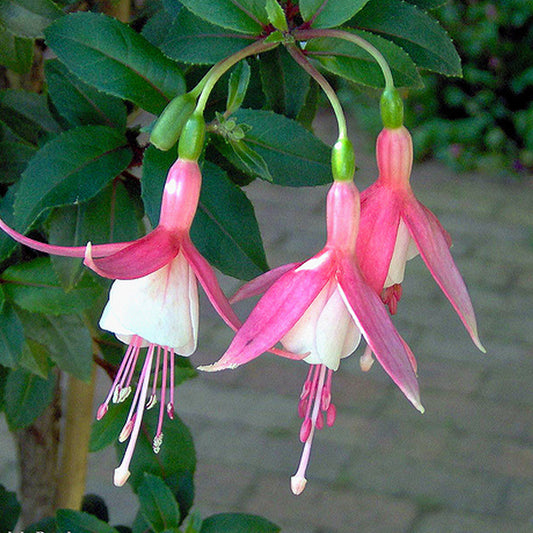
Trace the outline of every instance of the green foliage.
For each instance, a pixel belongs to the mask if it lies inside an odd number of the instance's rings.
[[[78,533],[117,533],[117,530],[106,523],[87,513],[66,509],[61,509],[57,511],[56,518],[57,527],[59,531],[70,531]]]
[[[62,11],[50,0],[5,0],[0,3],[0,30],[3,26],[11,33],[19,37],[34,38],[44,38],[43,33],[46,27],[55,20],[63,15]]]
[[[232,533],[247,533],[251,532],[258,533],[277,533],[282,530],[277,526],[264,518],[252,515],[232,513],[221,513],[209,517],[203,521],[200,533],[215,533],[219,532]]]
[[[360,10],[367,4],[369,0],[300,0],[299,5],[302,16],[305,21],[310,23],[312,28],[328,28],[338,26],[349,20]]]
[[[7,491],[3,485],[0,485],[0,531],[10,531],[14,530],[20,514],[21,507],[16,498],[16,494],[13,492]]]
[[[138,488],[138,493],[140,501],[140,511],[145,521],[155,533],[162,533],[171,529],[179,527],[180,519],[180,513],[178,504],[171,491],[161,478],[149,474],[145,474],[144,479]]]

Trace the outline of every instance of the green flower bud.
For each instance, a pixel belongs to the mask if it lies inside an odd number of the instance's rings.
[[[344,137],[338,139],[332,149],[332,173],[335,181],[352,181],[355,171],[355,155],[352,143],[348,138]]]
[[[388,129],[395,129],[401,127],[403,124],[404,112],[403,103],[398,91],[396,88],[388,88],[383,91],[380,102],[381,117],[384,127]]]
[[[196,104],[196,99],[188,93],[174,98],[165,108],[157,120],[152,130],[150,137],[150,142],[159,149],[165,151],[173,147],[177,141],[187,120],[193,112]]]
[[[202,113],[194,113],[184,125],[179,142],[178,149],[178,154],[180,159],[197,160],[202,152],[205,136],[206,127]]]

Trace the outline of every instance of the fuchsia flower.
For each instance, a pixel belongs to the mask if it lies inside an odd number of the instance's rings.
[[[377,158],[379,173],[378,180],[361,194],[361,214],[360,229],[357,240],[357,255],[366,280],[388,305],[393,314],[396,310],[396,305],[401,296],[401,284],[403,280],[406,262],[419,253],[436,281],[454,307],[477,347],[485,352],[478,336],[475,314],[466,287],[449,251],[451,239],[434,215],[415,198],[409,183],[413,157],[412,141],[408,131],[404,126],[392,129],[384,128],[377,139]]]
[[[257,357],[279,341],[290,351],[303,354],[302,358],[311,365],[300,399],[299,414],[304,418],[299,436],[304,445],[299,467],[291,482],[293,493],[298,494],[304,490],[306,482],[305,475],[315,429],[323,427],[323,412],[329,426],[335,421],[335,408],[331,401],[331,374],[339,367],[340,359],[350,355],[358,345],[362,334],[383,367],[417,409],[424,411],[420,403],[413,355],[395,329],[385,308],[376,293],[366,284],[357,264],[355,249],[359,218],[359,194],[353,182],[337,181],[332,186],[327,197],[327,243],[320,252],[305,262],[283,266],[257,278],[242,288],[235,296],[236,300],[267,290],[234,338],[228,349],[218,362],[200,369],[211,371],[237,367]]]
[[[132,380],[141,349],[147,346],[147,353],[143,363],[130,411],[119,439],[129,441],[122,463],[115,471],[114,481],[116,485],[123,485],[129,476],[129,466],[139,432],[144,409],[155,406],[159,372],[161,366],[161,402],[158,425],[154,439],[153,450],[158,453],[163,438],[162,425],[165,408],[169,417],[173,418],[174,392],[174,355],[190,356],[196,349],[198,326],[198,309],[197,278],[203,287],[210,301],[225,322],[234,330],[240,326],[240,322],[220,288],[213,270],[192,244],[189,232],[197,207],[201,184],[201,174],[197,161],[180,158],[176,161],[169,171],[163,194],[159,224],[153,231],[136,241],[81,247],[62,247],[37,242],[18,233],[0,220],[0,228],[23,244],[47,253],[75,257],[85,257],[85,264],[100,275],[115,280],[111,288],[108,301],[101,318],[99,326],[116,334],[128,347],[107,398],[98,410],[97,418],[101,419],[107,412],[109,401],[122,402],[130,393]],[[147,403],[148,389],[153,367],[152,391]],[[171,400],[166,402],[167,380]]]

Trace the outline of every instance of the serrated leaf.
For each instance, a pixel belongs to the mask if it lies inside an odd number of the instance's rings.
[[[264,159],[267,164],[274,183],[287,186],[311,186],[322,185],[332,181],[330,162],[331,149],[324,143],[298,123],[283,116],[268,111],[245,109],[240,109],[234,115],[237,121],[251,126],[244,140],[248,144]]]
[[[431,17],[413,5],[401,0],[379,0],[379,2],[371,1],[350,21],[350,25],[359,28],[376,32],[393,41],[407,52],[418,67],[451,76],[461,76],[461,63],[460,58],[450,38],[444,29]]]
[[[52,372],[46,380],[22,368],[11,371],[6,382],[4,394],[6,419],[11,430],[20,429],[28,426],[43,412],[53,398],[56,378]]]
[[[87,125],[103,125],[124,130],[127,116],[125,104],[118,98],[101,92],[87,84],[71,73],[60,61],[53,59],[45,62],[45,74],[48,86],[49,95],[57,110],[72,126]]]
[[[60,60],[77,76],[98,89],[118,97],[129,100],[144,109],[158,115],[173,97],[184,92],[185,88],[184,77],[176,63],[167,57],[157,48],[126,25],[114,19],[101,14],[77,12],[69,15],[56,22],[45,31],[47,43],[57,55]]]
[[[32,313],[19,309],[18,313],[23,325],[26,337],[43,346],[48,350],[51,359],[63,370],[70,373],[82,381],[87,381],[91,378],[92,366],[92,340],[89,332],[77,315],[48,316],[36,313]]]
[[[59,135],[43,146],[32,159],[22,176],[14,205],[14,212],[17,225],[24,230],[30,226],[41,212],[52,207],[86,201],[94,196],[112,179],[125,169],[131,161],[132,155],[125,137],[119,131],[103,126],[81,126]]]
[[[300,11],[304,20],[309,23],[314,28],[328,28],[338,26],[353,17],[358,11],[362,9],[369,0],[299,0]]]
[[[4,30],[0,27],[0,64],[19,74],[23,74],[29,71],[32,64],[33,56],[33,40],[24,38],[18,37]]]
[[[167,25],[167,35],[161,47],[164,53],[171,58],[182,62],[196,64],[213,64],[237,52],[248,45],[253,43],[253,38],[246,35],[241,35],[226,31],[219,26],[208,23],[187,10],[183,8],[169,29]]]
[[[310,79],[306,72],[294,61],[283,47],[279,47],[274,50],[261,55],[260,70],[262,88],[265,95],[268,108],[276,113],[281,114],[293,119],[297,116],[304,104],[306,96],[310,86]]]
[[[111,403],[105,416],[101,419],[93,422],[89,444],[89,449],[92,453],[98,451],[117,441],[119,435],[124,425],[131,402],[126,401],[119,403]]]
[[[47,27],[56,19],[63,16],[63,12],[50,0],[2,0],[0,3],[0,26],[3,25],[12,33],[20,37],[32,38],[44,38],[43,30]]]
[[[0,183],[12,183],[18,180],[30,160],[36,154],[36,148],[33,147],[21,142],[2,141],[0,144]]]
[[[232,70],[228,84],[228,93],[226,107],[226,112],[229,116],[240,107],[246,95],[250,79],[251,70],[249,65],[246,61],[242,61],[235,66],[236,67]]]
[[[59,509],[56,514],[56,519],[58,530],[60,531],[76,533],[118,533],[116,529],[92,515],[87,513],[68,509]]]
[[[6,296],[18,306],[28,311],[57,315],[69,314],[79,312],[94,305],[101,293],[101,287],[88,275],[84,276],[72,291],[66,292],[62,287],[52,267],[50,257],[40,257],[30,261],[11,266],[2,273],[1,278]]]
[[[24,344],[21,358],[19,362],[20,366],[44,379],[46,379],[53,365],[50,360],[48,350],[43,346],[27,338]]]
[[[0,531],[10,531],[14,530],[20,514],[21,508],[15,492],[7,491],[3,485],[0,485]]]
[[[175,20],[182,7],[179,2],[175,2],[176,6],[168,6],[169,10],[165,4],[169,2],[163,2],[162,8],[156,11],[147,21],[143,27],[141,33],[150,43],[159,48],[161,47],[165,40],[169,31],[169,27]]]
[[[32,93],[28,91],[11,89],[0,91],[0,126],[5,127],[12,134],[13,138],[8,140],[22,141],[37,146],[42,138],[54,136],[62,130],[53,118],[48,108],[45,95]]]
[[[197,16],[213,24],[242,33],[248,33],[254,35],[259,35],[262,31],[264,26],[268,25],[268,20],[264,0],[182,0],[182,4]]]
[[[171,491],[161,478],[150,474],[145,474],[143,481],[139,486],[137,492],[139,499],[140,511],[147,523],[155,533],[162,533],[171,528],[178,528],[180,521],[180,514],[178,505]]]
[[[372,56],[356,44],[344,40],[328,38],[311,39],[306,46],[306,52],[312,57],[318,59],[324,68],[333,73],[353,82],[372,87],[383,88],[385,84],[382,70]],[[390,41],[368,32],[351,30],[352,33],[366,40],[382,53],[390,67],[396,87],[406,87],[419,88],[423,86],[422,80],[414,63],[407,53],[401,48]]]
[[[258,177],[272,183],[273,179],[268,169],[268,167],[263,157],[253,150],[249,145],[242,141],[233,141],[227,144],[220,145],[217,147],[222,148],[221,153],[227,157],[245,172],[254,178]],[[235,158],[228,157],[228,151],[232,150],[238,161],[235,161]],[[228,148],[228,150],[224,150],[224,146]]]
[[[228,533],[278,533],[282,529],[263,517],[248,514],[234,513],[221,513],[210,516],[203,520],[200,533],[217,533],[221,532]]]
[[[284,32],[288,31],[288,26],[284,10],[280,5],[277,0],[266,0],[266,9],[269,22],[277,29]]]
[[[145,472],[161,477],[171,488],[178,487],[181,476],[194,474],[196,463],[195,451],[192,437],[188,429],[175,414],[174,419],[165,419],[163,428],[164,438],[159,454],[154,454],[152,447],[152,440],[157,428],[158,418],[158,409],[153,409],[144,412],[142,425],[130,467],[131,475],[128,481],[135,492],[143,481]],[[117,444],[117,455],[121,458],[124,453],[127,442]],[[180,503],[180,508],[184,507]],[[174,495],[177,491],[173,490]]]
[[[0,365],[11,368],[15,368],[22,355],[24,344],[24,333],[22,324],[10,303],[6,301],[3,289],[0,287]]]

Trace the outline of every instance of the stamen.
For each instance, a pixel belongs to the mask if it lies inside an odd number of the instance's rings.
[[[152,448],[154,453],[157,454],[160,452],[161,444],[162,446],[163,437],[163,433],[159,433],[154,437],[153,442]]]
[[[155,435],[161,434],[162,430],[166,397],[167,376],[168,358],[168,348],[165,346],[163,356],[163,362],[161,384],[161,400],[159,412],[158,423]]]
[[[369,345],[367,345],[365,349],[364,353],[360,358],[360,366],[362,371],[365,372],[369,371],[373,364],[374,360],[372,355],[372,351]]]

